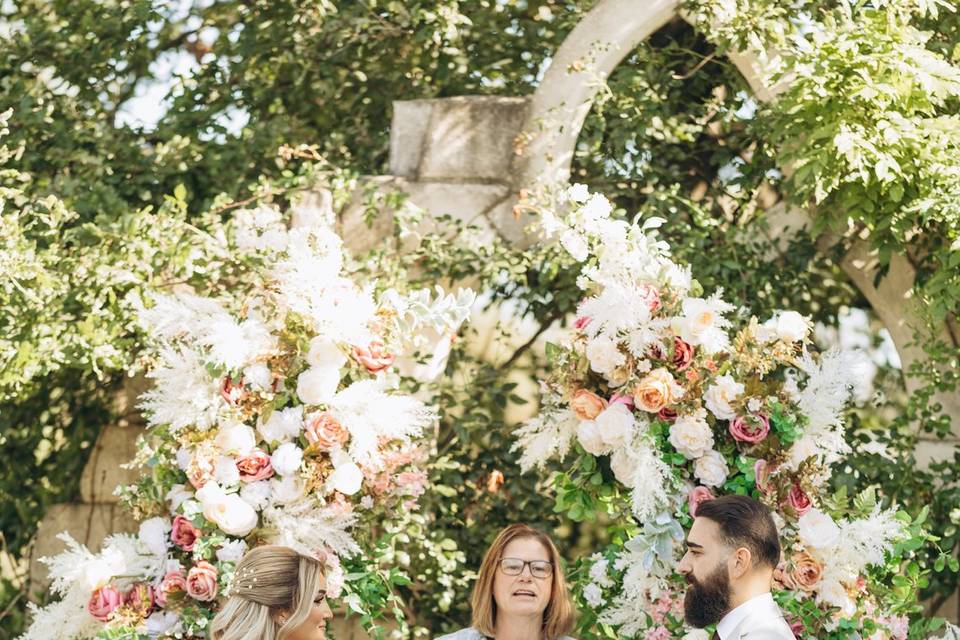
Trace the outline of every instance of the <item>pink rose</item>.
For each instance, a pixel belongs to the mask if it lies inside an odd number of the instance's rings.
[[[96,619],[104,622],[108,620],[113,611],[120,607],[123,603],[123,598],[119,591],[111,585],[107,585],[94,591],[87,605],[88,612]]]
[[[573,327],[577,330],[581,330],[587,326],[591,322],[591,318],[586,316],[579,316],[574,320]]]
[[[328,412],[309,414],[305,422],[305,435],[308,441],[322,451],[331,451],[334,447],[345,445],[349,439],[349,433],[333,415]]]
[[[653,286],[649,284],[644,284],[639,287],[639,294],[641,298],[645,299],[651,314],[655,313],[661,306],[661,300],[658,290]]]
[[[616,393],[611,395],[609,402],[609,407],[618,404],[623,404],[627,406],[631,411],[634,407],[633,396]]]
[[[252,482],[266,479],[271,477],[275,474],[271,464],[270,455],[257,447],[249,455],[236,459],[236,465],[239,471],[241,480],[245,482]]]
[[[364,366],[369,373],[377,373],[390,367],[395,360],[395,356],[387,352],[383,343],[378,341],[373,341],[366,348],[358,347],[353,348],[354,355],[358,362]]]
[[[729,424],[729,432],[737,441],[753,444],[758,443],[765,439],[769,433],[770,428],[768,418],[762,414],[754,414],[756,415],[745,418],[739,416],[733,419]]]
[[[201,536],[201,531],[192,525],[190,521],[182,516],[177,515],[172,524],[171,538],[172,542],[185,551],[192,551],[196,540]]]
[[[180,570],[168,572],[164,577],[155,592],[155,598],[158,605],[162,607],[166,606],[170,594],[186,592],[187,586],[186,579]]]
[[[186,592],[193,598],[200,601],[211,601],[216,598],[218,591],[218,573],[216,568],[207,561],[198,561],[189,571],[186,580]]]
[[[135,585],[124,595],[124,605],[132,608],[144,616],[153,606],[155,598],[153,587],[147,584],[140,583]]]
[[[673,363],[678,371],[683,371],[689,367],[693,360],[695,351],[694,347],[678,337],[674,337],[674,348]]]
[[[593,393],[585,389],[579,389],[574,394],[570,404],[571,408],[573,412],[579,420],[586,421],[594,420],[608,405],[607,401]]]
[[[688,507],[691,517],[696,517],[696,512],[699,506],[704,502],[715,499],[715,497],[707,487],[703,486],[697,486],[688,493]]]
[[[812,507],[812,502],[808,495],[803,491],[799,484],[794,483],[787,496],[787,503],[796,513],[798,517],[807,513]]]
[[[669,423],[673,423],[677,419],[678,415],[677,411],[669,407],[664,407],[659,411],[657,415],[659,419]]]

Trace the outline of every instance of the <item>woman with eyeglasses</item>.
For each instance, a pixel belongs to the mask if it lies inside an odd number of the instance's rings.
[[[482,563],[472,597],[472,626],[437,640],[572,640],[567,636],[574,627],[574,611],[556,547],[549,536],[524,524],[514,524],[502,530],[486,553]]]

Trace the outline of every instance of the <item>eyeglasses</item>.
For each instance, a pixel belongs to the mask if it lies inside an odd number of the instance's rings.
[[[539,560],[530,561],[514,558],[503,558],[500,562],[500,569],[505,575],[512,576],[516,576],[521,574],[526,566],[529,565],[531,574],[534,578],[543,579],[551,576],[553,571],[552,562]]]

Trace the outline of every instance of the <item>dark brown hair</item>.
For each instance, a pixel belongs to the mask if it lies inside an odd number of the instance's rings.
[[[515,539],[531,538],[537,540],[547,551],[553,566],[551,597],[543,616],[543,637],[547,640],[555,640],[569,634],[574,627],[574,610],[565,579],[559,553],[551,538],[544,533],[524,524],[515,524],[507,527],[500,532],[484,556],[472,596],[472,626],[484,636],[494,637],[497,607],[493,592],[494,579],[506,546]]]
[[[744,547],[749,550],[755,563],[775,568],[779,563],[781,551],[777,529],[768,507],[756,500],[745,496],[735,495],[726,495],[700,504],[696,511],[696,518],[706,518],[718,524],[724,544],[734,549]]]

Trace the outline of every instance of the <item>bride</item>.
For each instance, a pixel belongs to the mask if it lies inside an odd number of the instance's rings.
[[[327,621],[333,617],[326,599],[326,582],[321,563],[284,546],[261,546],[251,550],[238,562],[229,597],[211,623],[211,639],[216,640],[325,640]]]

